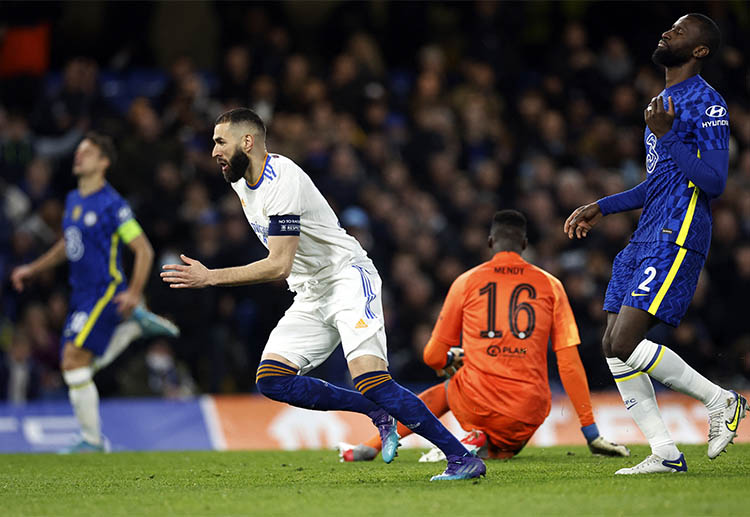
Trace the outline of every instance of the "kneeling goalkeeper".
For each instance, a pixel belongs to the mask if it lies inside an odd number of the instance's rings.
[[[594,419],[586,375],[577,350],[580,340],[576,323],[562,284],[555,276],[523,260],[521,254],[527,245],[526,218],[518,211],[504,210],[495,213],[488,242],[495,255],[492,259],[462,274],[453,282],[424,353],[424,362],[441,374],[455,374],[446,382],[426,390],[419,396],[437,417],[451,410],[463,429],[470,432],[463,443],[480,448],[490,458],[509,458],[519,453],[550,412],[551,398],[547,370],[547,349],[550,341],[555,352],[561,379],[577,413],[590,450],[595,454],[614,456],[630,456],[628,447],[609,442],[600,436]],[[339,448],[341,457],[347,461],[370,460],[376,456],[380,446],[379,438],[375,437],[368,442],[354,447],[343,443]],[[405,437],[410,431],[399,424],[399,436]],[[463,348],[454,348],[460,342]]]

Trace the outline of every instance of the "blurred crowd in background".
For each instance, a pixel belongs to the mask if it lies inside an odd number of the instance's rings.
[[[750,320],[746,305],[750,286],[750,87],[748,42],[750,9],[745,2],[651,3],[424,3],[352,2],[251,4],[202,2],[7,4],[0,7],[0,321],[0,397],[17,402],[32,398],[65,396],[58,369],[59,339],[67,308],[67,272],[65,266],[42,276],[22,294],[13,291],[7,279],[13,267],[34,259],[60,238],[64,196],[76,184],[70,171],[73,151],[87,129],[96,129],[115,137],[120,157],[107,179],[129,201],[158,255],[145,298],[151,309],[174,320],[183,330],[179,340],[138,341],[96,380],[103,395],[186,397],[199,392],[226,393],[254,391],[254,372],[267,336],[293,298],[282,283],[239,288],[171,291],[158,279],[159,267],[185,253],[211,267],[243,265],[266,255],[247,223],[239,203],[210,156],[214,117],[231,107],[250,106],[269,125],[268,150],[293,158],[312,178],[347,228],[367,250],[383,277],[390,367],[399,382],[423,386],[438,380],[420,356],[450,283],[463,271],[489,258],[487,234],[493,212],[505,208],[521,209],[529,219],[530,246],[523,257],[562,279],[577,319],[582,341],[579,349],[593,390],[614,386],[599,348],[605,322],[602,302],[615,254],[626,245],[640,212],[609,216],[584,241],[570,241],[562,231],[564,219],[578,206],[631,187],[644,180],[643,107],[664,88],[663,72],[649,60],[661,34],[683,13],[696,10],[713,17],[723,31],[724,47],[702,74],[727,100],[731,120],[730,169],[726,192],[713,203],[714,231],[710,255],[688,314],[679,328],[656,327],[653,338],[672,347],[708,376],[740,389],[750,387]],[[338,383],[347,383],[343,357],[339,351],[314,374]],[[20,388],[6,383],[12,368],[24,368],[28,381]]]

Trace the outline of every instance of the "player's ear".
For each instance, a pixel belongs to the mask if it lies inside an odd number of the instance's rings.
[[[522,242],[521,247],[522,251],[523,251],[527,248],[528,244],[528,238],[526,237],[525,236]]]
[[[488,246],[491,250],[492,249],[494,244],[494,240],[492,235],[488,236]]]
[[[706,58],[710,54],[710,50],[707,46],[703,45],[698,45],[700,46],[695,47],[693,51],[693,57],[697,58],[698,59],[702,59]]]
[[[253,135],[249,133],[243,136],[243,148],[245,152],[249,153],[252,149],[254,146],[254,139],[255,141],[254,135]]]

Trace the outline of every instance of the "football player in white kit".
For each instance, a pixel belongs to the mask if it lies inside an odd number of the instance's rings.
[[[243,285],[286,279],[295,296],[294,301],[271,334],[255,377],[258,390],[269,398],[307,409],[353,411],[368,415],[379,429],[383,445],[383,460],[390,464],[397,452],[398,437],[395,418],[443,450],[448,460],[446,471],[432,480],[470,479],[484,475],[486,470],[482,461],[470,454],[414,394],[397,384],[387,371],[386,339],[381,299],[381,280],[374,265],[356,239],[342,229],[334,212],[306,173],[289,158],[267,152],[265,143],[266,129],[263,120],[252,110],[239,108],[221,114],[215,122],[213,155],[221,167],[223,176],[237,193],[250,226],[269,252],[267,257],[247,265],[210,270],[197,260],[181,255],[184,264],[165,265],[161,277],[173,288],[194,288]],[[337,346],[341,342],[356,391],[343,388],[303,375],[324,362]]]

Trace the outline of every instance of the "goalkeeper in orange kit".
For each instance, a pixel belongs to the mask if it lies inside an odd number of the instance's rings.
[[[525,216],[513,209],[495,213],[488,242],[495,254],[492,259],[462,274],[453,282],[424,353],[424,361],[440,374],[450,376],[449,380],[426,390],[419,397],[435,415],[440,416],[451,410],[464,431],[470,431],[463,441],[476,449],[481,456],[492,458],[509,458],[519,453],[550,412],[551,398],[547,372],[547,349],[550,342],[555,353],[562,383],[578,415],[582,431],[592,453],[613,456],[630,456],[629,448],[608,441],[600,436],[593,416],[587,380],[577,349],[580,340],[576,323],[562,284],[554,276],[522,259],[520,255],[527,245]],[[373,460],[380,449],[380,440],[377,436],[368,442],[355,446],[340,443],[339,453],[343,461]],[[399,423],[398,432],[402,438],[412,432]],[[426,461],[443,459],[432,451],[425,456]]]

